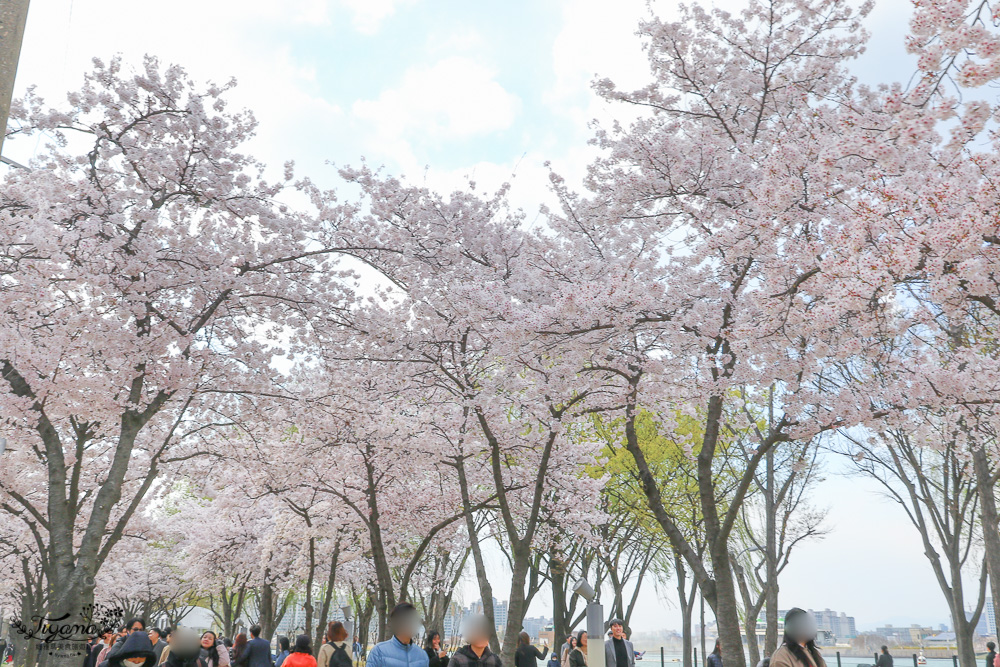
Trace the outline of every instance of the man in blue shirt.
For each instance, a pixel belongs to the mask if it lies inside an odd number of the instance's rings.
[[[414,643],[414,638],[420,630],[420,621],[416,609],[412,604],[404,602],[395,606],[389,616],[389,626],[393,635],[389,640],[377,644],[370,652],[367,659],[367,667],[429,667],[429,659],[427,653],[420,647]]]

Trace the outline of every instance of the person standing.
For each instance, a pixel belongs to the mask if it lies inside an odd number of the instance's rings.
[[[785,630],[782,644],[771,657],[770,667],[826,667],[826,663],[815,644],[815,640],[818,631],[815,620],[811,614],[800,608],[793,608],[785,615]]]
[[[145,620],[138,618],[133,618],[128,621],[121,631],[119,635],[111,645],[103,650],[98,659],[99,667],[109,667],[110,662],[122,647],[128,636],[137,632],[142,632],[145,634],[146,625]]]
[[[429,667],[447,667],[449,660],[447,653],[441,646],[441,637],[439,631],[433,630],[426,635],[424,649],[428,656],[429,663]]]
[[[297,636],[294,646],[288,657],[283,661],[283,667],[317,667],[317,661],[312,655],[311,638],[305,634]]]
[[[245,652],[248,641],[245,633],[238,633],[235,637],[230,651],[231,659],[231,663],[235,665],[239,663]]]
[[[893,657],[889,653],[887,645],[881,645],[881,653],[878,658],[876,665],[876,667],[893,667]]]
[[[996,644],[990,640],[986,645],[988,652],[985,661],[985,667],[994,667],[996,660],[997,656],[996,649]]]
[[[708,657],[706,663],[706,667],[723,667],[723,663],[721,655],[722,652],[721,647],[721,640],[717,638],[713,651]]]
[[[317,657],[317,663],[319,667],[353,667],[352,647],[346,642],[348,634],[341,622],[337,621],[328,623],[324,642]]]
[[[502,667],[499,656],[491,652],[489,648],[489,626],[484,616],[480,615],[474,617],[467,622],[466,638],[469,643],[457,650],[451,659],[451,667]]]
[[[570,667],[587,667],[588,634],[585,630],[581,630],[576,637],[575,648],[570,652],[569,659],[569,663]]]
[[[168,637],[168,646],[161,655],[161,659],[165,667],[207,667],[200,657],[201,645],[201,638],[192,629],[180,626],[172,629]]]
[[[146,633],[141,631],[132,631],[121,644],[117,651],[109,659],[110,667],[154,667],[156,663],[156,658],[151,641]]]
[[[230,663],[230,658],[228,652],[225,647],[219,640],[216,634],[212,631],[207,631],[201,635],[199,657],[207,667],[229,667]]]
[[[261,625],[255,624],[249,628],[251,637],[250,641],[245,643],[245,648],[239,656],[239,657],[233,660],[234,667],[273,667],[270,650],[270,643],[260,637]],[[245,641],[245,635],[242,635]]]
[[[278,654],[275,660],[275,667],[282,667],[283,662],[290,653],[290,642],[287,636],[278,636]]]
[[[169,634],[155,627],[149,630],[149,637],[151,641],[156,658],[156,663],[159,663],[164,649],[167,645],[163,638]]]
[[[367,660],[367,667],[430,667],[427,653],[414,643],[414,638],[419,630],[420,622],[416,609],[412,604],[404,602],[396,605],[389,615],[389,623],[392,636],[389,640],[378,643],[371,651]]]
[[[548,648],[541,652],[530,643],[530,637],[527,632],[522,631],[519,635],[518,640],[518,645],[515,654],[515,667],[537,667],[537,660],[544,660],[548,652]]]
[[[635,654],[633,644],[625,637],[623,620],[619,618],[614,618],[609,622],[611,637],[605,644],[605,655],[606,667],[635,667]],[[709,665],[708,667],[721,667],[721,664],[716,666]]]
[[[161,653],[158,665],[164,665],[168,661],[174,640],[175,631],[176,629],[168,627],[165,631],[165,636],[166,646]]]
[[[561,667],[569,667],[569,657],[571,653],[576,646],[576,637],[570,634],[561,649]]]

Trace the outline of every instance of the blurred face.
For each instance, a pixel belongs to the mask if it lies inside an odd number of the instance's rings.
[[[582,633],[577,644],[581,647],[586,647],[587,645],[588,640],[588,636],[586,632]]]
[[[160,640],[160,636],[159,633],[154,630],[153,630],[148,633],[151,641],[154,644]]]
[[[146,658],[142,657],[131,657],[123,659],[123,663],[128,663],[137,665],[141,665],[145,663]]]
[[[206,632],[202,635],[200,643],[203,648],[209,649],[216,644],[216,638],[214,634],[210,632]]]
[[[415,610],[411,611],[405,611],[397,613],[390,621],[390,629],[393,635],[405,643],[408,643],[418,632],[420,628],[420,621],[419,616]]]
[[[805,613],[796,615],[786,623],[785,628],[787,633],[798,643],[803,644],[815,639],[817,635],[817,626],[815,620],[811,614]]]
[[[576,638],[574,637],[570,637],[569,642],[569,644],[571,648],[575,648],[576,644]]]
[[[616,639],[622,639],[624,635],[624,630],[622,625],[617,623],[611,626],[612,636]]]
[[[441,641],[440,636],[435,636],[432,641],[432,646],[435,650],[439,650],[440,649]]]
[[[479,652],[489,644],[489,632],[488,623],[485,616],[477,615],[468,621],[466,633],[466,637],[471,647]]]
[[[140,632],[144,630],[143,625],[139,622],[135,622],[128,630],[129,635],[134,632]]]

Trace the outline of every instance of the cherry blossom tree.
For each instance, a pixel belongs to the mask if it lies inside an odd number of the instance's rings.
[[[846,114],[869,103],[855,88],[846,66],[865,46],[861,23],[871,4],[856,8],[837,0],[752,2],[739,14],[693,6],[682,9],[680,21],[650,20],[642,25],[653,79],[647,88],[625,93],[606,80],[596,84],[602,96],[631,105],[640,115],[636,121],[599,130],[595,142],[605,153],[590,166],[586,195],[573,194],[557,176],[552,179],[563,206],[549,218],[560,245],[548,265],[567,287],[555,297],[543,330],[556,339],[574,337],[592,351],[587,370],[617,384],[619,396],[607,406],[623,412],[627,448],[635,460],[649,507],[676,552],[684,559],[717,618],[726,660],[743,667],[744,657],[730,543],[758,467],[776,444],[872,417],[873,409],[836,373],[877,338],[880,309],[871,303],[871,290],[857,275],[826,268],[826,249],[853,213],[841,200],[871,166],[855,157],[844,142]],[[695,462],[707,558],[703,558],[663,503],[661,486],[639,444],[635,423],[643,408],[660,415],[686,414],[702,424],[693,430],[665,422],[675,442],[686,443]],[[725,435],[736,433],[746,461],[730,493],[722,491],[729,478],[718,476]],[[774,421],[756,429],[755,409],[773,388],[777,399]]]
[[[12,134],[52,138],[32,169],[7,173],[0,195],[0,309],[2,433],[12,445],[3,467],[21,471],[15,479],[6,474],[0,489],[4,510],[22,520],[36,542],[52,593],[47,606],[49,613],[79,615],[81,605],[92,601],[96,576],[161,474],[194,457],[211,456],[215,440],[231,436],[243,415],[253,413],[256,397],[287,395],[269,361],[301,349],[310,323],[327,319],[351,296],[338,279],[337,259],[352,249],[337,227],[344,217],[334,202],[310,218],[277,201],[291,181],[291,169],[281,185],[264,181],[260,164],[238,150],[256,127],[251,114],[226,111],[226,85],[198,88],[179,67],[164,67],[150,57],[136,74],[127,74],[119,60],[96,64],[81,90],[69,96],[69,111],[47,110],[32,93],[13,110]]]

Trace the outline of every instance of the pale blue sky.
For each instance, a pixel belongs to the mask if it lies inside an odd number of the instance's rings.
[[[31,83],[53,104],[64,104],[64,91],[78,86],[91,57],[122,53],[127,62],[137,63],[146,51],[185,66],[197,79],[240,79],[233,103],[252,108],[262,124],[251,150],[275,168],[293,158],[305,174],[326,185],[336,185],[335,173],[325,162],[357,163],[360,157],[439,188],[461,187],[463,176],[474,175],[483,187],[495,187],[517,169],[513,200],[532,214],[547,196],[546,159],[574,183],[590,158],[588,120],[627,117],[627,110],[598,102],[588,85],[595,74],[609,76],[627,87],[646,83],[646,70],[634,28],[646,5],[640,0],[506,0],[500,3],[469,0],[174,0],[168,3],[133,0],[32,0],[17,84],[18,94]],[[861,628],[887,623],[947,623],[947,610],[922,554],[920,543],[897,509],[873,493],[868,482],[831,477],[821,487],[815,502],[829,508],[827,539],[801,548],[783,581],[782,605],[838,609],[857,616]],[[873,35],[870,51],[857,63],[856,72],[865,83],[908,78],[913,66],[901,47],[911,3],[906,0],[880,0],[869,22]],[[639,631],[678,626],[676,607],[659,603],[650,585],[635,624]],[[37,141],[6,144],[5,154],[24,162],[37,150]],[[546,612],[545,593],[530,615]],[[471,580],[464,590],[467,601],[476,595]],[[507,586],[498,570],[497,593]]]

